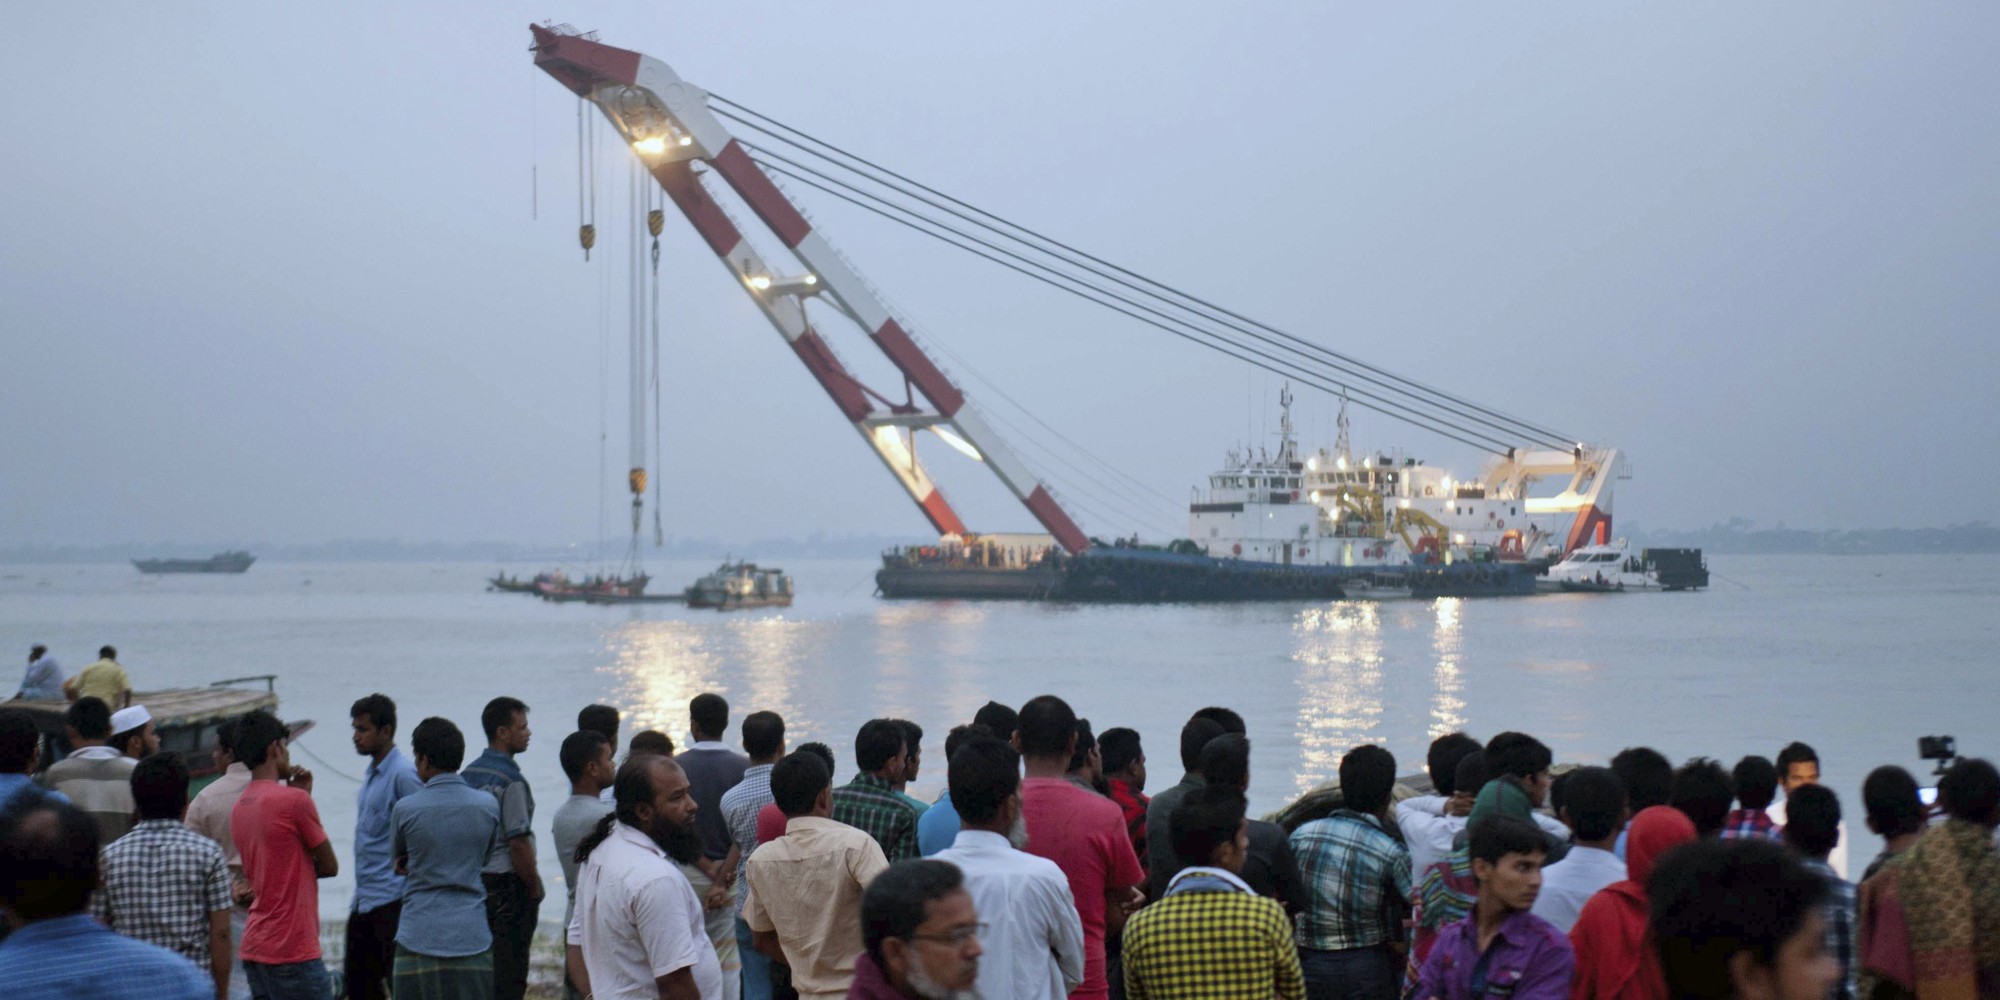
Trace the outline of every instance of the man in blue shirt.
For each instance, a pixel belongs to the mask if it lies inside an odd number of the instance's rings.
[[[28,664],[23,681],[16,697],[29,700],[64,701],[63,684],[66,678],[57,660],[48,654],[46,645],[37,644],[31,647]]]
[[[22,798],[0,814],[0,902],[15,930],[0,945],[0,979],[10,1000],[213,1000],[216,988],[187,958],[163,948],[115,933],[88,914],[89,897],[99,882],[99,833],[92,817],[67,803]]]
[[[32,789],[58,801],[68,802],[67,797],[58,792],[37,788],[32,779],[40,757],[40,734],[31,716],[19,710],[0,709],[0,811],[15,806],[15,800],[23,791]]]
[[[391,847],[393,834],[392,811],[397,802],[423,787],[411,762],[395,747],[396,711],[393,700],[377,692],[356,701],[351,708],[352,740],[357,754],[371,758],[362,786],[358,793],[354,844],[356,884],[347,926],[344,968],[348,1000],[386,1000],[400,916],[403,879],[395,870]]]
[[[395,935],[394,995],[398,997],[491,997],[494,985],[493,939],[488,926],[482,870],[495,847],[504,849],[499,806],[492,795],[471,787],[457,772],[464,758],[464,737],[451,721],[433,717],[421,721],[412,733],[412,749],[423,788],[396,803],[392,811],[394,857],[398,871],[406,875],[402,898],[403,918]]]
[[[534,808],[533,793],[513,758],[528,748],[531,735],[527,717],[528,707],[518,699],[503,696],[492,699],[482,712],[481,720],[489,748],[463,771],[466,783],[488,794],[499,804],[502,842],[490,853],[482,870],[489,927],[493,936],[494,1000],[521,1000],[525,994],[530,950],[545,889],[539,875],[532,823]]]
[[[948,786],[937,800],[926,808],[918,818],[918,839],[919,853],[925,857],[930,857],[952,846],[961,828],[961,819],[951,800]],[[945,757],[947,764],[956,751],[975,736],[990,736],[1006,741],[1012,734],[997,734],[984,724],[976,723],[956,727],[948,733],[945,743]]]

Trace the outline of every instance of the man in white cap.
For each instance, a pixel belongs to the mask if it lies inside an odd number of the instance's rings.
[[[152,716],[144,705],[132,705],[112,713],[111,719],[112,736],[109,745],[126,757],[138,761],[160,750],[160,742]]]

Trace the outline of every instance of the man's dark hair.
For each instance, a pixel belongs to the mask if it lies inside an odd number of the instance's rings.
[[[1241,715],[1229,708],[1217,706],[1209,706],[1196,711],[1190,718],[1206,718],[1221,726],[1224,732],[1247,735],[1247,727]]]
[[[729,712],[728,702],[721,695],[707,692],[694,696],[689,705],[690,720],[697,738],[719,739],[726,734]]]
[[[1809,785],[1797,789],[1788,797],[1786,813],[1787,821],[1781,832],[1784,840],[1810,859],[1823,859],[1839,843],[1841,811],[1836,794],[1825,786]]]
[[[47,653],[48,647],[43,644],[35,644],[31,646],[30,655],[30,661],[37,660]]]
[[[1720,835],[1735,798],[1735,790],[1730,775],[1718,762],[1706,757],[1694,757],[1674,772],[1671,782],[1669,804],[1687,815],[1694,825],[1698,835],[1704,837]]]
[[[1762,810],[1768,808],[1775,799],[1779,773],[1771,760],[1757,755],[1748,755],[1739,760],[1732,770],[1731,776],[1739,806],[1746,810]]]
[[[976,712],[972,720],[974,724],[987,726],[994,736],[1004,741],[1011,739],[1018,726],[1018,713],[1011,707],[996,701],[989,701]]]
[[[1747,950],[1758,965],[1772,968],[1781,944],[1796,935],[1827,894],[1829,885],[1784,847],[1762,838],[1696,839],[1662,855],[1647,883],[1651,933],[1670,996],[1700,1000],[1724,1000],[1736,994],[1730,970],[1731,957]]]
[[[1071,739],[1075,736],[1076,714],[1065,701],[1053,695],[1043,695],[1030,700],[1020,710],[1017,725],[1021,753],[1026,757],[1064,756],[1069,752]]]
[[[93,740],[107,740],[111,735],[110,722],[111,712],[106,702],[94,696],[85,696],[70,705],[65,712],[65,723],[84,739]]]
[[[288,739],[289,731],[284,723],[268,711],[260,709],[246,714],[239,719],[235,754],[237,761],[254,770],[266,762],[271,744]]]
[[[99,881],[100,836],[96,823],[86,811],[46,796],[16,795],[8,809],[0,813],[0,901],[21,921],[34,921],[82,913]]]
[[[674,744],[670,737],[656,730],[644,730],[633,734],[628,743],[627,758],[646,755],[672,756],[674,752]]]
[[[147,725],[143,723],[139,726],[119,733],[114,733],[106,745],[127,756],[136,756],[135,750],[143,749],[135,746],[141,739]]]
[[[1673,767],[1666,757],[1656,750],[1646,747],[1634,747],[1623,750],[1611,759],[1610,766],[1625,785],[1630,810],[1634,815],[1648,807],[1667,804],[1671,796]]]
[[[865,722],[856,735],[855,754],[857,767],[864,773],[873,774],[881,770],[892,759],[905,751],[905,739],[902,727],[894,719],[878,718]]]
[[[765,760],[773,757],[783,748],[785,728],[784,721],[777,713],[769,711],[757,711],[744,718],[740,727],[742,743],[749,756],[757,760]]]
[[[135,765],[129,779],[140,820],[181,820],[188,802],[189,769],[178,752],[164,751],[147,756]]]
[[[1552,774],[1551,781],[1548,792],[1548,805],[1551,812],[1559,815],[1567,803],[1568,782],[1575,771],[1570,770],[1560,773]]]
[[[579,730],[566,736],[559,750],[559,763],[565,775],[571,782],[575,782],[587,767],[596,760],[601,752],[609,743],[602,734],[593,730]]]
[[[1810,746],[1802,742],[1794,741],[1781,749],[1776,757],[1775,766],[1781,777],[1788,775],[1792,764],[1809,762],[1819,766],[1820,760],[1815,750]]]
[[[615,745],[621,716],[618,709],[612,706],[599,704],[592,704],[580,709],[577,718],[577,729],[598,732],[609,742]]]
[[[1088,762],[1090,752],[1096,747],[1096,739],[1092,731],[1090,721],[1079,717],[1075,725],[1076,740],[1066,770],[1074,771],[1084,767]]]
[[[1552,751],[1539,740],[1527,734],[1509,731],[1495,735],[1485,746],[1486,761],[1489,772],[1495,777],[1514,777],[1525,780],[1549,769],[1553,761]]]
[[[236,762],[236,747],[238,724],[237,719],[229,719],[221,722],[216,726],[216,747],[229,754],[232,762]]]
[[[924,731],[920,725],[913,721],[901,718],[893,720],[902,728],[906,746],[906,752],[913,755],[919,753]]]
[[[516,712],[524,716],[528,711],[526,704],[518,699],[508,696],[499,696],[488,702],[481,714],[482,727],[488,741],[493,740],[500,728],[513,725]]]
[[[896,863],[876,876],[865,889],[861,904],[861,918],[864,948],[874,962],[883,964],[882,943],[889,938],[908,939],[924,923],[930,905],[962,887],[963,881],[961,871],[951,863],[935,860],[911,859]]]
[[[948,786],[952,806],[958,813],[963,823],[984,825],[997,817],[1008,798],[1017,793],[1020,787],[1020,755],[1008,745],[996,739],[982,737],[969,741],[950,757],[948,764]]]
[[[1465,794],[1474,795],[1492,778],[1487,768],[1484,749],[1467,754],[1460,759],[1454,774],[1454,790],[1463,790]]]
[[[1396,762],[1391,752],[1376,744],[1362,744],[1349,751],[1339,763],[1339,779],[1345,808],[1367,814],[1378,814],[1389,805],[1396,779]]]
[[[825,766],[830,779],[837,769],[836,757],[832,748],[823,742],[813,741],[799,745],[796,750],[813,754],[819,758]]]
[[[1113,727],[1098,736],[1098,746],[1101,760],[1106,774],[1110,775],[1123,771],[1143,756],[1140,734],[1136,730],[1126,727]]]
[[[1549,838],[1535,824],[1520,818],[1503,814],[1495,814],[1484,818],[1469,830],[1469,858],[1497,864],[1508,854],[1548,854]]]
[[[1202,750],[1198,761],[1199,770],[1207,784],[1235,788],[1240,792],[1246,788],[1250,777],[1250,745],[1246,736],[1233,733],[1225,733],[1211,740]]]
[[[1920,832],[1926,825],[1926,811],[1921,800],[1917,781],[1906,769],[1892,765],[1885,765],[1870,772],[1861,789],[1866,818],[1874,830],[1885,838]]]
[[[1578,841],[1601,841],[1612,836],[1618,829],[1626,808],[1626,793],[1622,782],[1614,772],[1605,767],[1583,767],[1567,773],[1565,808],[1565,817]]]
[[[1990,826],[2000,817],[2000,772],[1987,760],[1976,758],[1966,758],[1958,761],[1939,779],[1938,796],[1947,814],[1953,818]]]
[[[1430,744],[1427,755],[1427,771],[1431,780],[1434,793],[1441,796],[1450,796],[1457,790],[1456,771],[1458,764],[1466,755],[1484,749],[1479,741],[1462,732],[1453,732],[1439,737]]]
[[[608,839],[618,821],[643,830],[644,824],[637,812],[638,806],[653,803],[657,791],[652,778],[655,767],[664,766],[679,770],[681,766],[667,755],[639,754],[628,758],[616,772],[613,787],[614,811],[600,819],[595,827],[579,842],[573,860],[580,865],[585,863],[594,850]],[[677,862],[690,863],[695,859],[674,857]]]
[[[1234,787],[1209,784],[1188,791],[1170,813],[1169,826],[1173,835],[1173,849],[1176,861],[1183,867],[1208,865],[1216,847],[1233,841],[1243,824],[1248,804],[1242,792]]]
[[[462,766],[466,747],[464,736],[455,723],[443,717],[427,717],[419,722],[411,735],[412,756],[423,758],[430,768],[443,772],[455,772]]]
[[[945,756],[947,764],[957,751],[974,738],[982,737],[998,739],[1004,742],[1011,736],[1011,732],[1007,734],[996,733],[981,723],[972,723],[954,727],[947,735],[945,742]]]
[[[777,761],[769,775],[773,799],[786,817],[804,816],[811,813],[820,793],[831,787],[831,771],[819,755],[803,747]]]
[[[106,659],[115,660],[117,656],[117,651],[114,646],[107,645],[100,647],[99,654],[100,659]]]
[[[24,774],[35,761],[40,739],[40,733],[32,717],[25,712],[13,709],[0,709],[0,773],[13,774]]]
[[[1207,743],[1227,732],[1222,726],[1211,719],[1200,717],[1189,718],[1182,728],[1179,742],[1180,756],[1184,771],[1190,773],[1198,772],[1200,767],[1200,753]]]
[[[386,695],[379,693],[373,693],[355,701],[350,710],[350,718],[367,717],[375,728],[394,730],[397,726],[395,702]]]

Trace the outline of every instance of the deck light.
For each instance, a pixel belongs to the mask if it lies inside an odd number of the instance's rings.
[[[667,145],[665,137],[656,135],[633,142],[632,146],[638,152],[650,155],[659,155],[665,152]]]

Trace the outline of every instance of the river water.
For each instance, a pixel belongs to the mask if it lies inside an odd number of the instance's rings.
[[[520,761],[539,797],[541,832],[566,791],[555,753],[581,705],[604,701],[625,710],[626,728],[657,727],[686,744],[686,701],[703,690],[726,695],[735,721],[756,708],[782,713],[792,743],[818,738],[836,748],[842,781],[852,774],[852,735],[871,716],[910,717],[927,729],[925,769],[912,792],[928,799],[943,788],[942,736],[991,697],[1016,706],[1036,694],[1059,693],[1099,730],[1123,724],[1143,733],[1155,789],[1178,780],[1177,728],[1193,708],[1220,703],[1244,714],[1253,743],[1252,809],[1263,813],[1333,776],[1341,753],[1358,742],[1381,742],[1414,771],[1433,735],[1459,728],[1483,738],[1510,727],[1538,735],[1564,760],[1599,764],[1626,745],[1651,744],[1671,757],[1771,755],[1793,738],[1814,744],[1848,815],[1857,867],[1878,849],[1859,821],[1859,783],[1872,766],[1894,762],[1922,775],[1914,743],[1923,734],[1954,733],[1966,754],[1996,755],[1994,653],[2000,646],[2000,579],[1982,557],[1712,556],[1713,588],[1694,594],[1568,595],[1499,599],[1214,606],[1110,606],[884,601],[872,596],[872,563],[834,560],[789,563],[801,597],[792,609],[720,614],[671,606],[588,607],[483,592],[484,564],[259,563],[243,577],[141,576],[128,566],[0,566],[0,647],[48,643],[71,672],[87,664],[100,644],[116,644],[139,690],[275,672],[286,718],[318,720],[294,757],[318,775],[315,794],[344,871],[323,888],[323,910],[343,914],[349,889],[355,780],[365,767],[346,738],[351,701],[376,690],[397,700],[404,731],[429,714],[452,718],[479,744],[479,710],[490,697],[508,693],[530,704],[534,743]],[[713,565],[671,561],[651,567],[663,587],[690,581]],[[545,835],[542,870],[558,872]]]

